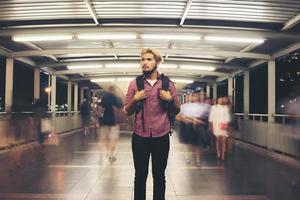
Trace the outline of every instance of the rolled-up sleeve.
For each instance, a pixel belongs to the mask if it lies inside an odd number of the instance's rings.
[[[125,108],[132,99],[134,96],[137,89],[136,87],[136,83],[135,79],[131,81],[128,87],[128,88],[125,100],[124,107],[125,112],[126,112]]]

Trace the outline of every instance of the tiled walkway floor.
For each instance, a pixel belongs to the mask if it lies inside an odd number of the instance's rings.
[[[49,146],[42,148],[36,145],[30,145],[22,150],[0,154],[0,199],[7,200],[17,199],[49,200],[59,199],[70,200],[131,200],[133,191],[133,167],[130,136],[123,135],[119,141],[117,153],[117,160],[113,163],[108,162],[103,144],[92,137],[85,137],[81,133],[63,138],[59,146]],[[167,183],[166,200],[244,200],[248,199],[255,200],[300,200],[300,192],[291,187],[291,183],[300,178],[300,170],[277,162],[269,158],[245,149],[235,147],[232,155],[225,161],[216,160],[213,152],[209,152],[203,155],[200,168],[193,161],[189,164],[185,163],[186,151],[185,146],[179,143],[176,136],[171,136],[171,147],[167,172]],[[152,177],[150,173],[147,184],[147,200],[152,199]],[[21,164],[19,168],[15,167],[13,157],[20,154]],[[40,154],[44,150],[44,155]]]

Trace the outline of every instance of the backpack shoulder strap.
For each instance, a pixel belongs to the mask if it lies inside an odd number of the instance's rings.
[[[168,77],[163,74],[161,74],[162,84],[162,88],[163,90],[168,91],[169,89],[169,81],[170,81]]]
[[[141,75],[136,78],[136,83],[138,91],[140,91],[144,89],[144,82],[143,75]]]
[[[138,101],[135,110],[136,110],[135,115],[137,115],[140,111],[141,113],[141,117],[143,130],[145,131],[144,118],[144,111],[143,107],[144,101]],[[138,91],[140,91],[144,89],[144,80],[143,75],[141,75],[136,78],[136,83]]]

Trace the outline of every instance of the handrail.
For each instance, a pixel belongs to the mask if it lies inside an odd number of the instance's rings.
[[[274,118],[279,117],[282,119],[282,124],[286,124],[286,119],[294,119],[299,120],[300,119],[300,115],[293,115],[279,114],[272,114],[272,115]]]
[[[249,113],[248,116],[263,116],[268,117],[268,114],[255,114]]]
[[[234,113],[234,115],[239,116],[244,116],[244,113]]]
[[[265,121],[263,119],[266,117],[268,117],[268,114],[258,114],[250,113],[248,114],[247,115],[249,120],[257,120],[257,118],[258,116],[258,120],[261,122]],[[251,117],[254,119],[249,118]],[[267,118],[266,122],[268,120]]]
[[[300,115],[293,115],[279,114],[274,114],[271,116],[276,117],[283,117],[290,118],[294,118],[298,119],[299,118],[300,120]]]

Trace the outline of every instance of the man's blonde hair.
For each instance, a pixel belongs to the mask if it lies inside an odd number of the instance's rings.
[[[147,53],[149,53],[153,55],[155,60],[156,60],[157,64],[161,64],[159,63],[163,62],[163,59],[159,51],[153,48],[143,48],[141,51],[141,56],[142,56]]]

